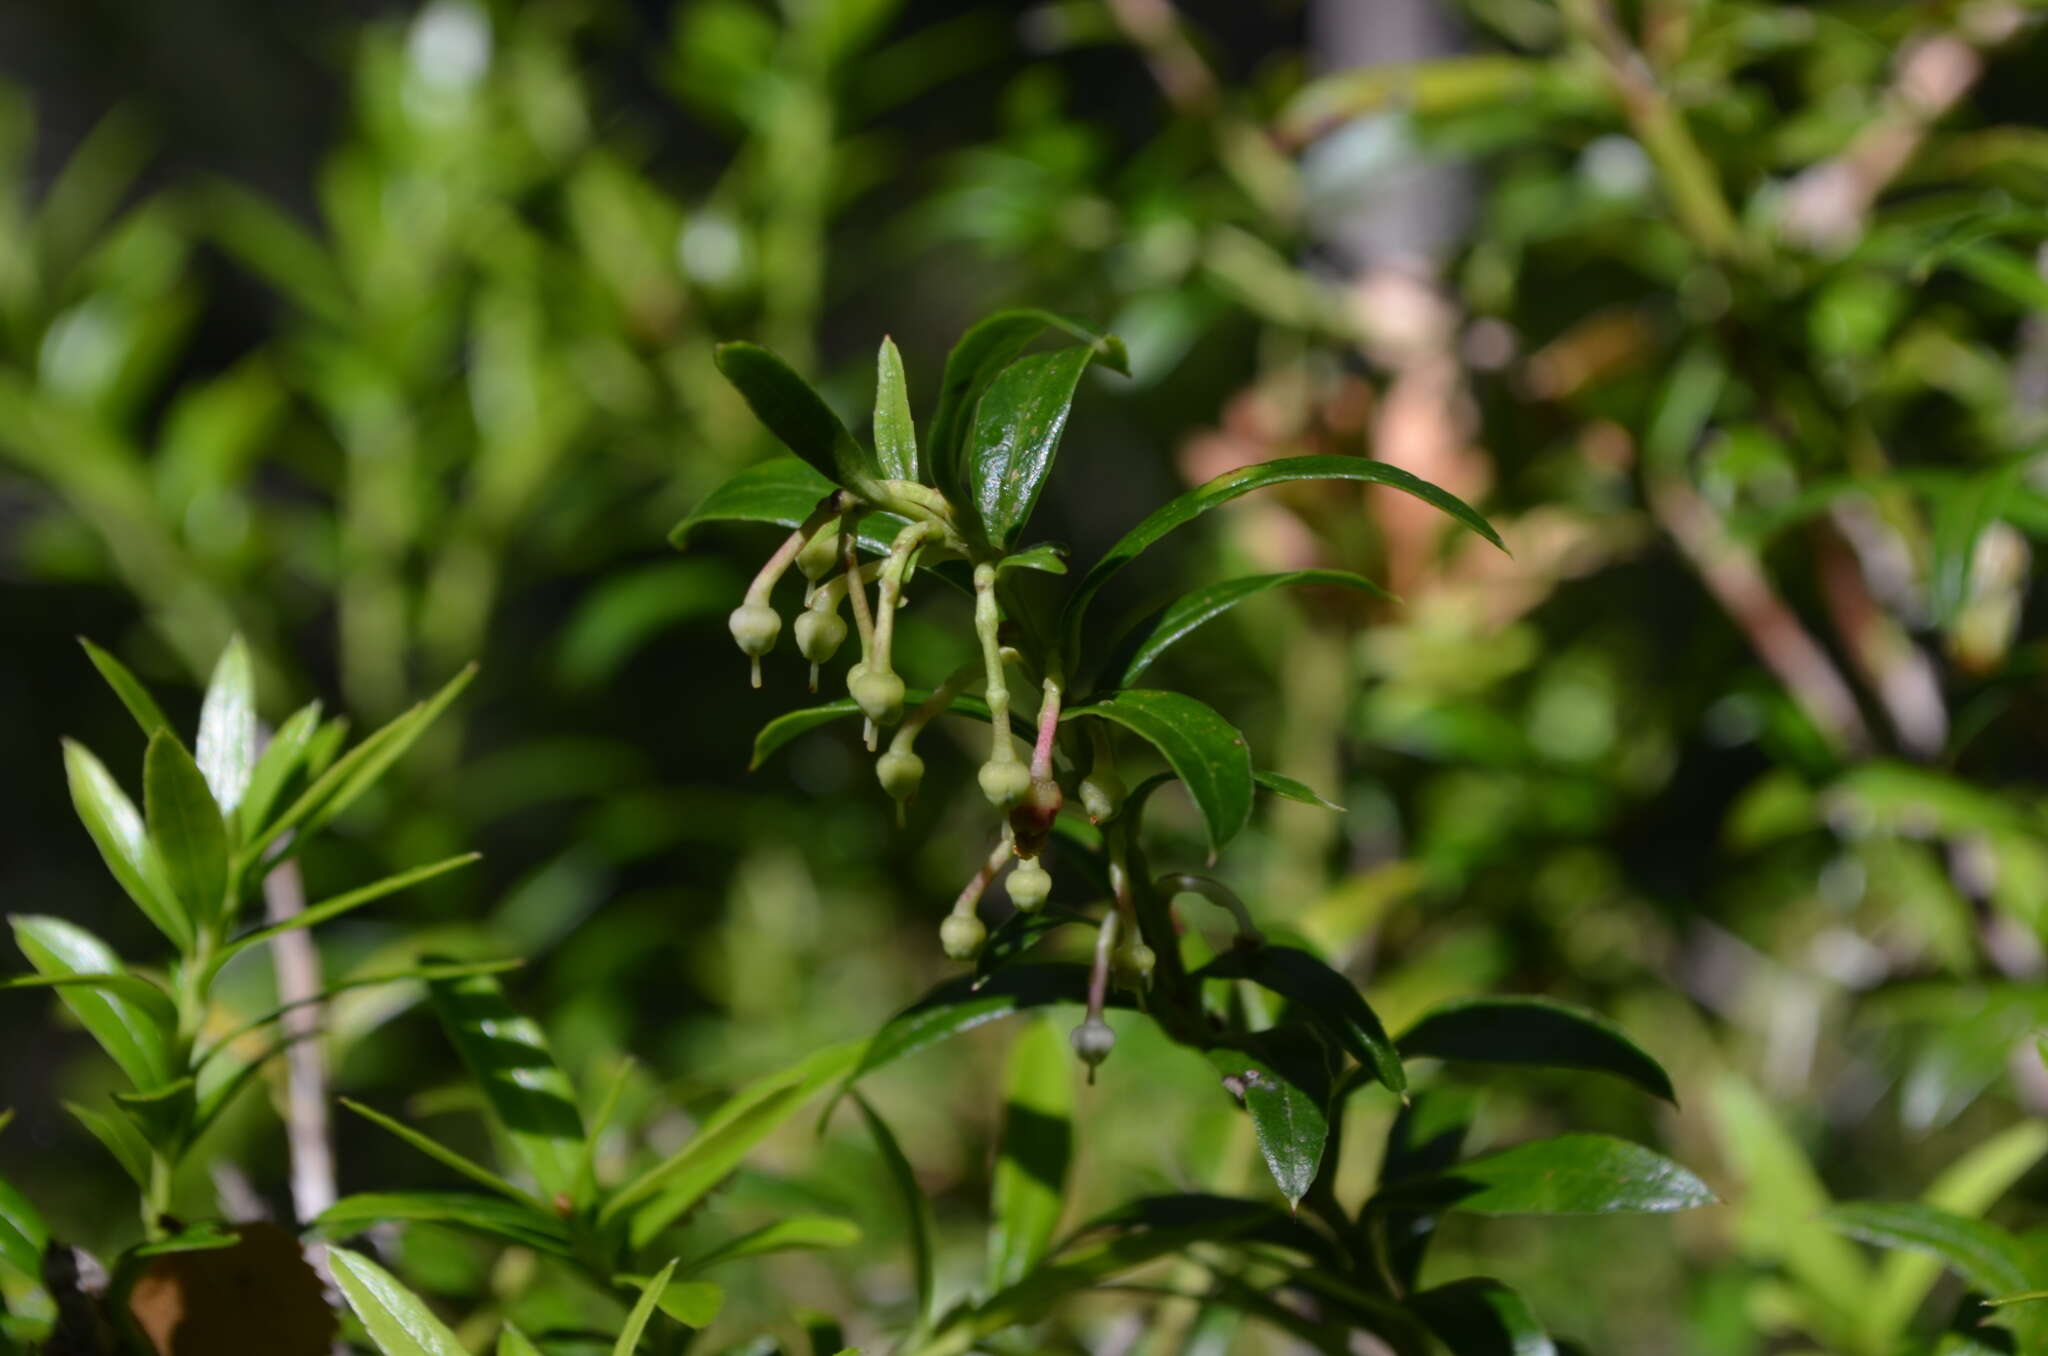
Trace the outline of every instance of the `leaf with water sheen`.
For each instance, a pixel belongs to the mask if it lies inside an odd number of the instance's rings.
[[[1530,1142],[1460,1163],[1438,1175],[1392,1183],[1375,1198],[1374,1207],[1421,1206],[1481,1215],[1553,1215],[1669,1212],[1714,1203],[1713,1193],[1690,1171],[1659,1153],[1631,1142],[1596,1134],[1569,1134]]]
[[[428,982],[430,1002],[500,1124],[547,1199],[576,1193],[583,1146],[583,1124],[571,1084],[554,1060],[541,1027],[512,1007],[495,976],[473,975]]]
[[[469,1356],[455,1337],[420,1299],[388,1272],[364,1256],[347,1249],[331,1248],[328,1255],[335,1282],[382,1356]]]
[[[1252,1121],[1260,1153],[1273,1179],[1291,1206],[1297,1205],[1313,1184],[1330,1136],[1326,1107],[1327,1091],[1315,1088],[1316,1078],[1304,1077],[1292,1067],[1283,1070],[1274,1057],[1278,1049],[1256,1053],[1245,1049],[1221,1048],[1207,1052],[1212,1065],[1232,1083]]]
[[[194,752],[196,761],[221,813],[232,816],[248,787],[257,757],[257,715],[255,707],[254,668],[249,650],[240,636],[235,636],[221,654],[203,698]]]
[[[968,495],[962,505],[970,522],[997,551],[1006,550],[1033,510],[1052,467],[1078,385],[1092,355],[1089,347],[1075,346],[1021,357],[1000,371],[988,384],[976,406],[962,467]]]

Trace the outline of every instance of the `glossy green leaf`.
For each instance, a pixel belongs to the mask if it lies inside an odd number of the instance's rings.
[[[682,1268],[683,1274],[692,1274],[716,1265],[746,1258],[791,1251],[821,1250],[848,1247],[860,1241],[862,1231],[853,1221],[834,1216],[802,1215],[782,1219],[726,1241],[709,1251],[686,1262]]]
[[[930,1206],[900,1145],[886,1122],[865,1098],[856,1092],[851,1095],[869,1131],[904,1212],[906,1231],[912,1254],[912,1268],[919,1326],[929,1323],[933,1313],[934,1271],[933,1223]]]
[[[850,697],[785,713],[764,725],[756,736],[749,770],[756,770],[796,737],[837,721],[861,716],[860,709]],[[990,719],[990,711],[982,698],[962,696],[954,699],[948,707],[949,711],[986,722]],[[911,709],[931,696],[930,690],[913,688],[905,692],[906,709]]]
[[[891,339],[885,336],[880,345],[877,360],[877,387],[874,411],[875,448],[882,474],[887,478],[916,481],[920,479],[917,443],[901,355]]]
[[[576,1193],[583,1145],[583,1125],[572,1085],[554,1061],[541,1027],[512,1007],[495,976],[476,975],[429,981],[430,1002],[509,1140],[549,1200]]]
[[[64,986],[58,989],[60,999],[139,1090],[153,1088],[170,1081],[169,1033],[138,1000],[97,987]],[[24,915],[10,919],[18,947],[41,975],[101,975],[125,973],[117,956],[99,939],[73,924],[55,917]]]
[[[74,808],[117,883],[151,922],[182,951],[192,947],[194,936],[190,920],[172,893],[149,841],[142,816],[104,766],[87,748],[67,739],[62,742],[67,776]]]
[[[304,765],[310,744],[320,727],[321,704],[316,700],[294,712],[273,734],[252,768],[249,780],[234,814],[241,840],[254,839],[262,830],[285,787]]]
[[[1065,1033],[1050,1021],[1033,1021],[1020,1034],[1010,1050],[1006,1099],[991,1192],[991,1221],[988,1238],[988,1285],[993,1291],[1020,1281],[1048,1252],[1064,1208],[1067,1180],[1073,1154],[1074,1059]]]
[[[234,1227],[217,1221],[205,1220],[188,1225],[171,1235],[143,1243],[132,1249],[128,1256],[139,1259],[196,1252],[225,1250],[236,1246],[242,1240]]]
[[[1406,1092],[1407,1082],[1398,1051],[1377,1015],[1351,980],[1308,952],[1288,946],[1266,945],[1234,949],[1215,959],[1196,974],[1199,979],[1246,979],[1286,998],[1385,1086],[1397,1093]]]
[[[867,1074],[947,1038],[1017,1012],[1059,1003],[1085,1003],[1087,994],[1088,966],[1076,962],[1017,964],[984,979],[969,975],[946,981],[884,1025],[866,1045],[847,1081],[847,1087]]]
[[[837,490],[833,482],[804,462],[793,457],[775,457],[742,470],[713,490],[670,532],[669,543],[679,549],[685,548],[695,530],[706,523],[751,522],[794,528],[806,521],[824,498]],[[859,533],[860,544],[874,554],[885,553],[895,534],[909,523],[898,516],[878,512],[864,515]]]
[[[1990,1296],[2023,1292],[2048,1284],[2048,1265],[2014,1235],[1991,1224],[1920,1203],[1860,1202],[1831,1207],[1824,1216],[1830,1226],[1851,1237],[1889,1249],[1905,1249],[1933,1256],[1962,1277],[1972,1287]]]
[[[250,947],[262,944],[285,932],[316,926],[395,893],[479,860],[481,853],[468,852],[393,875],[312,905],[282,922],[258,929],[236,938],[223,948],[222,959],[227,959]]]
[[[828,1084],[843,1076],[859,1055],[860,1045],[849,1042],[823,1049],[803,1061],[755,1080],[706,1117],[695,1136],[669,1157],[611,1193],[599,1215],[607,1223],[644,1202],[633,1220],[633,1234],[637,1242],[649,1241],[733,1171],[757,1145]]]
[[[384,1224],[396,1222],[432,1223],[528,1247],[560,1257],[573,1256],[573,1246],[562,1222],[532,1206],[499,1197],[455,1191],[414,1191],[360,1194],[343,1197],[314,1220],[311,1227],[323,1237],[336,1240],[350,1238]]]
[[[661,1289],[657,1303],[661,1312],[677,1322],[691,1328],[703,1328],[715,1321],[724,1306],[724,1290],[719,1284],[701,1281],[672,1280]]]
[[[672,1258],[664,1268],[646,1283],[639,1298],[632,1309],[613,1349],[613,1356],[633,1356],[672,1276],[677,1264]]]
[[[496,1349],[496,1356],[543,1356],[542,1352],[514,1325],[508,1321],[501,1329]]]
[[[962,466],[968,496],[960,506],[988,543],[999,551],[1007,548],[1032,513],[1054,461],[1078,385],[1093,352],[1088,347],[1076,346],[1021,357],[995,374],[976,405]]]
[[[110,1115],[67,1101],[62,1104],[108,1151],[137,1185],[146,1188],[151,1178],[151,1150],[132,1123],[124,1117]]]
[[[168,730],[160,730],[149,742],[144,765],[145,817],[148,836],[171,892],[197,928],[212,925],[226,910],[229,873],[228,840],[220,809],[194,759]]]
[[[1068,710],[1062,719],[1092,717],[1120,725],[1152,743],[1181,780],[1204,818],[1212,855],[1239,833],[1249,820],[1255,792],[1249,749],[1243,735],[1212,708],[1181,693],[1144,689],[1122,689]]]
[[[1297,1205],[1313,1184],[1329,1139],[1328,1087],[1317,1088],[1315,1077],[1305,1077],[1293,1067],[1280,1068],[1277,1048],[1258,1052],[1233,1047],[1208,1050],[1209,1061],[1225,1079],[1250,1116],[1260,1153],[1276,1185],[1292,1207]]]
[[[996,562],[999,577],[1004,572],[1020,569],[1056,575],[1067,574],[1066,548],[1052,543],[1041,543],[1007,554]]]
[[[474,663],[467,665],[431,697],[411,707],[326,767],[247,850],[253,857],[288,830],[299,829],[303,835],[312,833],[330,822],[370,789],[435,721],[472,680],[478,667]],[[309,763],[320,738],[317,733],[309,746]]]
[[[1329,569],[1307,569],[1224,580],[1184,595],[1141,624],[1134,635],[1118,649],[1129,652],[1115,681],[1117,686],[1133,686],[1166,651],[1199,628],[1248,599],[1276,588],[1316,585],[1340,587],[1366,592],[1383,598],[1389,596],[1369,579],[1348,571]]]
[[[0,982],[0,990],[51,989],[75,988],[101,991],[120,996],[139,1007],[167,1029],[175,1027],[176,1009],[170,994],[156,983],[138,974],[117,971],[105,973],[95,972],[41,974],[12,977]]]
[[[203,699],[194,751],[195,760],[222,815],[233,815],[247,790],[257,758],[258,722],[255,701],[253,660],[244,640],[236,635],[219,657]]]
[[[40,1214],[20,1192],[4,1179],[0,1179],[0,1262],[12,1267],[26,1277],[40,1280],[41,1260],[49,1241],[47,1227]]]
[[[1521,1295],[1501,1282],[1485,1277],[1473,1277],[1418,1292],[1409,1297],[1408,1306],[1418,1314],[1454,1356],[1556,1356],[1557,1349]]]
[[[1258,787],[1289,800],[1340,813],[1345,812],[1345,808],[1327,799],[1299,780],[1272,771],[1254,771],[1254,781]]]
[[[988,316],[968,330],[949,353],[925,452],[932,483],[952,498],[966,499],[963,469],[970,425],[985,389],[1026,347],[1049,329],[1063,332],[1092,346],[1096,361],[1128,376],[1128,361],[1121,342],[1110,336],[1100,336],[1051,313],[1033,310],[1010,310]]]
[[[1663,1067],[1612,1023],[1594,1013],[1548,999],[1529,997],[1454,1000],[1433,1008],[1398,1039],[1401,1056],[1586,1070],[1614,1075],[1665,1101],[1676,1103],[1675,1091]]]
[[[1334,479],[1386,485],[1424,500],[1498,546],[1501,540],[1486,520],[1459,499],[1401,469],[1367,459],[1330,455],[1285,458],[1224,473],[1154,511],[1121,538],[1083,577],[1066,604],[1062,622],[1070,654],[1077,653],[1084,612],[1096,593],[1124,566],[1169,533],[1217,507],[1254,490],[1281,483],[1309,479]]]
[[[169,721],[147,689],[132,672],[110,653],[81,636],[80,643],[95,667],[140,727],[146,739],[154,735],[157,730],[169,728]]]
[[[329,1249],[329,1263],[335,1282],[382,1356],[468,1356],[456,1338],[420,1299],[376,1263],[353,1251],[337,1247]]]
[[[496,1173],[406,1124],[352,1099],[341,1096],[339,1103],[356,1114],[385,1130],[420,1152],[467,1178],[516,1202],[536,1210],[541,1209],[541,1201]]]
[[[1438,1175],[1389,1184],[1375,1200],[1375,1207],[1421,1205],[1479,1215],[1552,1215],[1668,1212],[1713,1203],[1715,1198],[1705,1184],[1682,1166],[1644,1146],[1598,1134],[1569,1134],[1530,1142],[1461,1163]]]
[[[854,440],[833,412],[802,377],[768,350],[749,343],[726,343],[717,347],[715,357],[719,370],[741,394],[757,417],[788,449],[835,483],[857,490],[879,478],[879,469],[871,454]]]

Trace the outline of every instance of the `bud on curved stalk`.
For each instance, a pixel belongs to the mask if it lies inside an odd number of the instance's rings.
[[[796,557],[796,565],[805,578],[815,585],[837,566],[841,555],[839,523],[829,522],[811,535]]]
[[[1262,947],[1266,940],[1241,898],[1225,884],[1212,878],[1186,873],[1176,873],[1160,877],[1154,883],[1154,892],[1166,900],[1183,893],[1191,893],[1206,899],[1231,914],[1237,929],[1236,944],[1241,947]]]
[[[902,718],[905,684],[892,668],[893,634],[904,582],[914,566],[914,558],[932,530],[928,524],[914,523],[902,529],[894,540],[880,576],[872,641],[864,656],[859,683],[849,681],[849,692],[873,727],[894,725]]]
[[[985,693],[990,712],[992,736],[991,754],[977,776],[985,797],[999,810],[1006,813],[1022,802],[1031,789],[1031,773],[1017,758],[1009,728],[1010,695],[1004,670],[1003,648],[1000,641],[1001,614],[995,597],[996,567],[988,562],[976,566],[973,578],[975,593],[975,629],[981,645],[986,685]]]
[[[817,505],[807,519],[782,542],[763,565],[747,589],[742,604],[729,615],[728,625],[737,645],[751,660],[751,684],[758,689],[762,684],[760,658],[772,650],[780,634],[781,619],[770,602],[773,588],[816,530],[829,521],[840,498],[836,492]]]
[[[1043,680],[1041,705],[1037,720],[1037,733],[1030,766],[1030,788],[1026,795],[1010,812],[1010,821],[1022,855],[1035,856],[1041,849],[1064,802],[1064,795],[1053,774],[1053,751],[1058,729],[1062,698],[1061,678],[1055,672]]]
[[[1094,1083],[1096,1070],[1107,1058],[1114,1045],[1114,1035],[1103,1020],[1102,1013],[1106,1001],[1111,960],[1119,937],[1121,916],[1116,908],[1104,915],[1099,929],[1091,968],[1086,1014],[1083,1022],[1071,1031],[1070,1040],[1077,1056],[1087,1065],[1090,1085]]]
[[[1133,934],[1119,942],[1112,956],[1112,962],[1118,982],[1128,989],[1139,990],[1148,989],[1156,964],[1156,955],[1152,948]]]
[[[1053,878],[1037,858],[1023,858],[1011,871],[1005,883],[1011,903],[1022,913],[1035,913],[1043,907],[1049,898]]]
[[[1117,772],[1107,738],[1101,728],[1101,722],[1088,722],[1093,753],[1092,764],[1088,773],[1081,781],[1078,788],[1083,810],[1092,823],[1099,825],[1109,822],[1119,813],[1127,796],[1127,788]]]
[[[853,692],[853,682],[856,676],[865,673],[874,648],[875,627],[865,590],[865,584],[856,550],[856,536],[849,516],[842,518],[840,536],[843,570],[860,645],[861,659],[849,672],[849,694]],[[865,745],[872,751],[877,745],[877,728],[871,715],[864,724]]]
[[[1006,830],[988,857],[962,889],[941,929],[941,941],[948,957],[957,961],[971,961],[977,956],[986,938],[986,929],[977,916],[978,904],[988,885],[1013,854],[1013,845]]]
[[[897,803],[899,828],[902,822],[904,803],[913,798],[924,771],[923,761],[914,753],[914,743],[924,728],[953,702],[979,675],[977,667],[969,663],[956,669],[920,706],[904,717],[890,745],[877,764],[877,775],[885,790]]]

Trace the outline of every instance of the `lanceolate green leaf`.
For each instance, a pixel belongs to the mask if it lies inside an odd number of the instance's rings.
[[[1312,954],[1291,946],[1267,945],[1234,950],[1217,958],[1197,973],[1197,978],[1247,979],[1286,998],[1391,1091],[1405,1093],[1407,1082],[1400,1057],[1380,1020],[1351,981]]]
[[[942,378],[940,395],[924,451],[932,482],[950,497],[963,498],[966,487],[962,472],[970,422],[984,390],[999,373],[1045,330],[1056,329],[1093,346],[1097,362],[1128,375],[1128,362],[1121,343],[1113,337],[1098,335],[1048,312],[1018,309],[992,314],[968,330],[949,353]]]
[[[251,840],[262,830],[281,792],[304,763],[310,742],[320,726],[321,704],[316,700],[294,712],[273,734],[252,769],[249,781],[235,812],[240,839]]]
[[[738,389],[758,418],[785,446],[829,479],[848,488],[858,489],[877,480],[879,469],[870,454],[858,445],[837,417],[806,381],[768,350],[749,343],[727,343],[715,350],[719,370]]]
[[[1937,1257],[1975,1289],[1992,1296],[2026,1291],[2048,1285],[2048,1267],[2020,1239],[1993,1225],[1919,1203],[1862,1202],[1832,1207],[1824,1218],[1842,1233],[1886,1248],[1907,1249]]]
[[[133,998],[94,987],[65,986],[58,989],[59,998],[137,1087],[146,1090],[164,1085],[171,1077],[168,1050],[169,1033]],[[125,971],[117,956],[100,939],[62,919],[44,916],[15,916],[11,921],[18,947],[40,974],[54,976],[119,974]]]
[[[232,816],[247,789],[257,757],[257,718],[255,702],[253,662],[245,642],[238,635],[232,639],[218,660],[203,700],[194,757],[222,814]]]
[[[917,444],[901,356],[891,339],[885,337],[881,342],[877,360],[877,387],[874,414],[874,435],[876,452],[883,476],[888,478],[914,481],[920,479]]]
[[[336,1284],[382,1356],[469,1356],[454,1336],[421,1300],[376,1263],[348,1249],[330,1248],[330,1265]]]
[[[934,1295],[934,1275],[933,1224],[929,1205],[901,1148],[886,1122],[863,1097],[854,1092],[853,1098],[875,1142],[877,1150],[905,1212],[906,1230],[911,1249],[919,1327],[931,1321]]]
[[[838,720],[860,716],[860,709],[850,697],[785,713],[764,725],[756,736],[749,770],[755,770],[791,741],[801,735]],[[951,712],[987,722],[991,717],[986,702],[977,697],[961,696],[953,699],[948,708]],[[913,709],[931,696],[927,689],[906,689],[905,697],[906,709]],[[1030,731],[1013,720],[1013,728],[1026,735]]]
[[[1032,512],[1053,462],[1078,384],[1092,354],[1089,348],[1076,346],[1022,357],[1000,371],[988,384],[975,409],[963,469],[968,496],[962,505],[987,542],[999,551],[1007,548]]]
[[[1218,1048],[1208,1052],[1211,1063],[1226,1078],[1250,1115],[1260,1152],[1273,1179],[1292,1207],[1298,1204],[1314,1182],[1329,1136],[1326,1088],[1316,1088],[1317,1078],[1305,1077],[1291,1067],[1284,1071],[1263,1054],[1236,1048]]]
[[[120,996],[136,1005],[167,1030],[175,1026],[176,1008],[171,996],[155,982],[140,975],[127,972],[38,974],[11,977],[0,981],[0,991],[34,989],[76,989],[96,990]]]
[[[311,906],[285,921],[244,934],[223,948],[223,959],[230,958],[241,951],[269,940],[285,932],[315,926],[392,894],[478,860],[482,854],[469,852],[393,875]]]
[[[672,1260],[646,1284],[638,1300],[632,1309],[613,1349],[613,1356],[633,1356],[648,1325],[676,1268],[676,1261]]]
[[[539,1025],[512,1008],[495,976],[474,975],[428,982],[430,1002],[496,1117],[548,1201],[564,1195],[574,1199],[583,1144],[583,1126],[572,1086],[555,1062]]]
[[[1073,1152],[1074,1061],[1065,1034],[1049,1021],[1037,1020],[1026,1027],[1012,1046],[1000,1143],[991,1189],[988,1278],[992,1291],[1020,1281],[1048,1251],[1064,1207],[1067,1177]]]
[[[1389,1184],[1374,1201],[1375,1208],[1426,1206],[1480,1215],[1650,1213],[1687,1209],[1714,1202],[1713,1194],[1698,1178],[1677,1163],[1641,1145],[1597,1134],[1568,1134],[1524,1144],[1461,1163],[1438,1175]]]
[[[9,1265],[26,1277],[40,1280],[42,1255],[48,1243],[48,1230],[40,1214],[9,1182],[0,1178],[0,1262]]]
[[[967,975],[944,983],[884,1025],[867,1044],[847,1081],[848,1086],[868,1073],[951,1036],[1020,1011],[1060,1003],[1083,1003],[1087,997],[1088,966],[1076,963],[1017,964],[982,980]]]
[[[495,1356],[543,1356],[539,1349],[514,1325],[508,1321],[500,1332]]]
[[[1293,801],[1340,813],[1344,811],[1344,807],[1327,799],[1299,780],[1275,772],[1262,770],[1254,772],[1254,781],[1259,788]]]
[[[1502,543],[1485,519],[1454,496],[1398,468],[1370,460],[1330,455],[1281,459],[1228,472],[1162,506],[1134,527],[1087,572],[1068,600],[1063,620],[1069,654],[1077,654],[1083,618],[1091,598],[1126,564],[1169,533],[1217,507],[1253,490],[1284,482],[1312,479],[1337,479],[1385,485],[1409,493],[1437,507],[1497,546]]]
[[[861,1229],[853,1221],[834,1216],[804,1215],[785,1218],[726,1241],[704,1254],[688,1261],[681,1270],[686,1273],[694,1273],[716,1265],[751,1257],[791,1251],[831,1249],[851,1246],[861,1239]]]
[[[606,1223],[639,1206],[632,1224],[636,1240],[649,1241],[734,1170],[754,1148],[826,1085],[843,1076],[858,1055],[859,1045],[850,1042],[824,1049],[797,1064],[762,1077],[740,1091],[705,1119],[693,1138],[666,1159],[617,1189],[606,1201],[599,1218]]]
[[[328,1239],[345,1239],[391,1222],[420,1222],[437,1224],[529,1247],[563,1258],[574,1255],[570,1239],[562,1222],[528,1205],[499,1197],[452,1191],[364,1193],[343,1198],[313,1221],[313,1228]]]
[[[390,1133],[417,1150],[461,1175],[521,1205],[537,1209],[540,1201],[494,1172],[404,1123],[349,1098],[343,1097],[338,1099],[344,1107]]]
[[[151,1173],[151,1150],[133,1124],[123,1116],[111,1115],[67,1101],[63,1105],[109,1152],[137,1185],[145,1188],[149,1185]]]
[[[1248,823],[1255,791],[1249,749],[1243,735],[1211,708],[1193,698],[1174,692],[1133,688],[1119,690],[1069,710],[1063,718],[1094,717],[1125,727],[1154,745],[1186,787],[1205,821],[1212,854],[1232,839]]]
[[[145,686],[114,656],[91,641],[81,637],[79,641],[93,664],[141,728],[146,739],[160,729],[168,728],[168,720]]]
[[[1593,1013],[1543,998],[1516,997],[1454,1000],[1429,1011],[1398,1040],[1403,1058],[1420,1057],[1586,1070],[1614,1075],[1665,1101],[1676,1103],[1675,1092],[1662,1066],[1609,1021]]]
[[[1329,569],[1311,569],[1236,578],[1187,593],[1144,623],[1128,644],[1129,654],[1115,680],[1117,686],[1133,686],[1162,654],[1194,631],[1251,597],[1277,588],[1313,585],[1341,587],[1387,597],[1383,590],[1367,578],[1348,571]]]
[[[161,730],[149,740],[144,766],[145,814],[148,835],[171,890],[196,928],[213,925],[224,913],[229,872],[228,841],[220,809],[194,759],[168,730]]]
[[[67,777],[75,810],[117,882],[149,920],[182,951],[191,948],[194,937],[191,923],[166,883],[160,862],[154,857],[141,814],[97,758],[83,746],[67,739],[63,743]]]
[[[713,490],[670,532],[669,543],[682,550],[696,529],[705,523],[754,522],[794,528],[806,521],[822,500],[837,488],[831,481],[803,461],[793,457],[774,457],[741,471]],[[895,535],[909,521],[891,514],[877,512],[864,515],[859,532],[860,544],[872,553],[885,553]]]

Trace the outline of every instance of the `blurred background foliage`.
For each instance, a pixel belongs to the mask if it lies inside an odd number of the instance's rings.
[[[406,946],[530,958],[509,984],[586,1088],[636,1059],[617,1144],[673,1144],[720,1091],[878,1023],[946,972],[931,931],[981,849],[964,786],[976,756],[941,757],[902,832],[839,733],[814,735],[750,777],[751,731],[800,697],[789,665],[751,692],[723,621],[764,541],[732,529],[678,559],[662,535],[704,490],[768,449],[709,355],[727,337],[772,345],[856,416],[876,335],[893,333],[923,393],[963,323],[1006,301],[1068,311],[1127,340],[1135,379],[1091,379],[1041,512],[1084,561],[1166,493],[1242,463],[1306,451],[1370,452],[1480,504],[1514,551],[1494,554],[1389,497],[1319,483],[1248,499],[1125,588],[1129,608],[1245,566],[1362,568],[1400,595],[1269,594],[1220,621],[1229,641],[1175,655],[1176,681],[1238,718],[1274,765],[1349,806],[1344,817],[1286,803],[1261,816],[1234,872],[1258,915],[1340,956],[1394,1030],[1436,999],[1478,991],[1551,993],[1609,1013],[1673,1070],[1682,1109],[1654,1111],[1603,1085],[1529,1078],[1488,1094],[1481,1128],[1497,1141],[1570,1123],[1657,1142],[1709,1177],[1728,1204],[1673,1221],[1456,1225],[1438,1274],[1484,1252],[1557,1331],[1601,1352],[1889,1352],[1946,1326],[1960,1291],[1931,1272],[1884,1277],[1811,1217],[1826,1199],[1937,1197],[2024,1231],[2043,1223],[2048,832],[2039,539],[2048,526],[2046,27],[2027,3],[1743,3],[1739,0],[1059,0],[1023,5],[904,0],[433,0],[426,5],[93,2],[0,14],[10,90],[0,104],[0,731],[0,898],[140,943],[62,795],[57,735],[78,735],[122,765],[141,747],[70,637],[108,644],[190,718],[211,659],[234,630],[249,637],[271,719],[316,695],[374,725],[477,657],[471,694],[304,865],[315,894],[475,846],[487,859],[325,938],[330,979]],[[822,1139],[792,1130],[715,1201],[720,1236],[802,1206],[858,1219],[862,1245],[735,1270],[726,1325],[808,1351],[791,1314],[882,1312],[908,1294],[900,1231],[869,1141],[847,1117]],[[1148,1189],[1259,1189],[1249,1132],[1200,1069],[1137,1027],[1080,1107],[1076,1219]],[[118,1247],[132,1230],[119,1183],[55,1105],[104,1075],[49,1003],[11,998],[0,1103],[20,1109],[0,1162],[79,1243]],[[1008,1033],[996,1029],[890,1069],[875,1089],[937,1209],[946,1286],[975,1280]],[[339,1091],[480,1138],[454,1054],[411,994],[375,989],[336,1004],[327,1041]],[[1076,1307],[1041,1350],[1276,1351],[1269,1336],[1123,1300]],[[519,1259],[422,1227],[397,1252],[406,1279],[479,1324],[527,1283]],[[221,1170],[184,1190],[287,1211],[284,1153],[269,1117],[246,1109],[215,1135]],[[427,1180],[403,1147],[342,1127],[342,1187]],[[942,674],[955,641],[908,616],[904,668]]]

